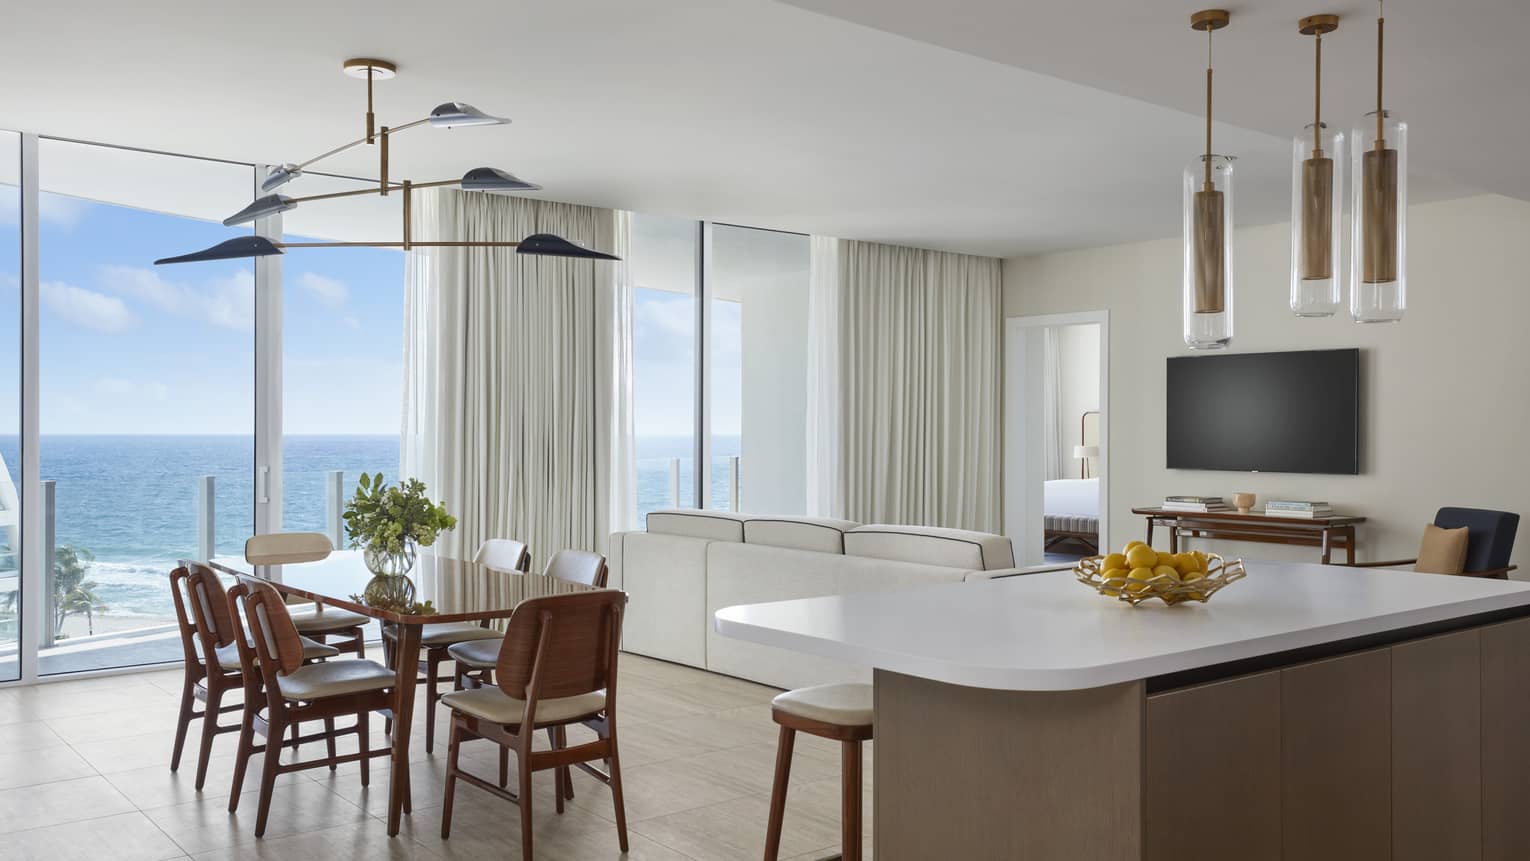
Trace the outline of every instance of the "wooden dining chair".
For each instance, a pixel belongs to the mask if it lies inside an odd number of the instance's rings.
[[[284,532],[251,536],[245,543],[245,557],[248,564],[262,566],[306,563],[327,559],[334,549],[328,537],[320,533],[304,532]],[[292,620],[301,635],[336,646],[342,651],[365,657],[365,627],[372,619],[361,614],[327,607],[314,601],[314,612],[293,615]],[[289,596],[284,599],[290,605],[305,605],[311,602]]]
[[[199,643],[198,634],[190,613],[186,584],[190,571],[188,566],[195,564],[183,561],[169,573],[170,588],[184,660],[183,682],[170,767],[172,773],[178,770],[190,724],[199,717],[216,725],[218,714],[240,711],[244,707],[238,703],[218,706],[210,716],[206,710],[198,711],[195,704],[207,701],[209,685],[222,688],[222,680],[208,683],[209,666],[203,659],[204,650]],[[217,695],[221,703],[221,690]]]
[[[533,859],[532,775],[537,771],[554,770],[557,812],[564,812],[565,768],[575,765],[611,788],[620,850],[629,849],[621,784],[616,720],[618,652],[626,594],[615,589],[531,598],[518,606],[510,620],[494,673],[498,686],[451,692],[442,698],[452,712],[442,814],[441,837],[449,839],[456,782],[460,779],[519,806],[522,859]],[[484,738],[516,753],[519,791],[512,792],[460,768],[461,742]],[[565,728],[596,716],[604,716],[605,734],[573,747],[566,746]],[[536,729],[553,729],[560,744],[550,750],[533,750],[532,741]],[[606,761],[608,770],[602,773],[590,763]]]
[[[453,645],[447,650],[455,665],[454,690],[479,688],[492,684],[492,675],[498,660],[500,640],[476,640]],[[566,549],[556,552],[544,568],[544,576],[593,588],[605,589],[608,579],[608,566],[604,556],[586,551]],[[508,749],[500,748],[499,784],[503,787],[508,783]],[[598,734],[604,733],[602,721],[598,716],[583,723]],[[573,799],[572,781],[565,779],[563,783],[566,799]],[[549,742],[556,748],[557,744],[555,731],[548,729]],[[565,768],[563,772],[566,778],[569,771]]]
[[[440,667],[450,659],[448,650],[455,645],[482,640],[496,646],[501,636],[486,620],[481,623],[463,622],[428,624],[422,626],[418,672],[424,674],[417,680],[426,686],[426,752],[433,752],[436,703],[440,700],[440,683],[454,681],[454,676],[441,676]],[[509,539],[490,539],[481,546],[475,558],[475,563],[501,571],[525,573],[529,569],[530,555],[525,543]],[[396,630],[390,625],[385,625],[383,631],[385,662],[389,667],[396,667],[394,648]]]
[[[375,661],[360,659],[305,663],[302,657],[302,642],[281,595],[268,585],[244,581],[232,592],[242,613],[229,613],[241,628],[235,642],[246,673],[260,673],[264,709],[247,708],[241,726],[228,811],[236,812],[249,759],[259,752],[263,759],[255,832],[258,838],[265,834],[276,777],[280,774],[320,767],[334,768],[343,763],[358,762],[362,787],[368,785],[370,758],[391,756],[390,748],[369,749],[369,714],[375,711],[391,717],[395,674]],[[298,737],[301,742],[325,740],[328,745],[327,757],[281,763],[282,741],[288,727],[321,720],[326,728],[321,734]],[[355,734],[358,751],[338,756],[334,744],[338,737]],[[335,717],[354,716],[354,726],[335,729]],[[254,744],[257,733],[265,738],[264,744]]]
[[[226,592],[218,575],[209,567],[193,562],[183,562],[181,577],[191,611],[192,627],[201,655],[213,657],[202,662],[202,680],[193,695],[205,701],[195,786],[198,791],[203,788],[213,743],[218,734],[239,731],[239,724],[219,724],[217,715],[237,710],[249,711],[250,700],[224,707],[222,698],[231,690],[245,688],[248,679],[237,651],[238,620],[231,616]],[[305,663],[338,655],[336,648],[300,637],[301,658]]]

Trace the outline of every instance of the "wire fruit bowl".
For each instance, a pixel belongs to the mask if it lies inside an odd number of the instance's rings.
[[[1073,570],[1078,581],[1101,594],[1136,606],[1142,602],[1156,598],[1171,606],[1188,601],[1207,602],[1213,594],[1228,585],[1247,576],[1242,558],[1228,561],[1216,554],[1208,554],[1205,574],[1187,582],[1166,573],[1144,580],[1133,580],[1123,574],[1107,578],[1101,567],[1102,557],[1090,557],[1081,560]]]

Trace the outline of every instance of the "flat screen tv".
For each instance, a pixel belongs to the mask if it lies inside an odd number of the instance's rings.
[[[1359,473],[1359,349],[1169,357],[1167,364],[1167,468],[1178,469],[1347,474]]]

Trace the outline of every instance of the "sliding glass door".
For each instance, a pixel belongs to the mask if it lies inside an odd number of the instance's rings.
[[[630,264],[634,285],[633,332],[633,401],[636,471],[635,510],[640,527],[649,511],[669,507],[693,507],[697,506],[696,479],[697,305],[700,246],[699,224],[692,220],[637,214],[632,219],[632,250]]]
[[[167,576],[178,559],[238,555],[253,528],[254,271],[248,259],[156,268],[153,259],[200,248],[250,231],[222,226],[216,219],[249,197],[254,181],[251,166],[43,139],[39,144],[40,360],[40,517],[45,607],[37,637],[39,675],[171,661],[181,658]]]
[[[17,482],[21,476],[21,396],[23,337],[21,276],[20,135],[0,130],[0,682],[19,679],[22,599],[20,555],[21,519],[21,498]]]

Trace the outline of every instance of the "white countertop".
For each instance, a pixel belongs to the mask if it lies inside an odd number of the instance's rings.
[[[1312,564],[1247,562],[1248,577],[1224,588],[1204,604],[1190,602],[1170,608],[1155,600],[1136,607],[1096,594],[1063,571],[885,592],[855,594],[729,607],[717,611],[714,624],[721,635],[954,684],[1005,690],[1069,690],[1102,686],[1530,604],[1530,583]]]

